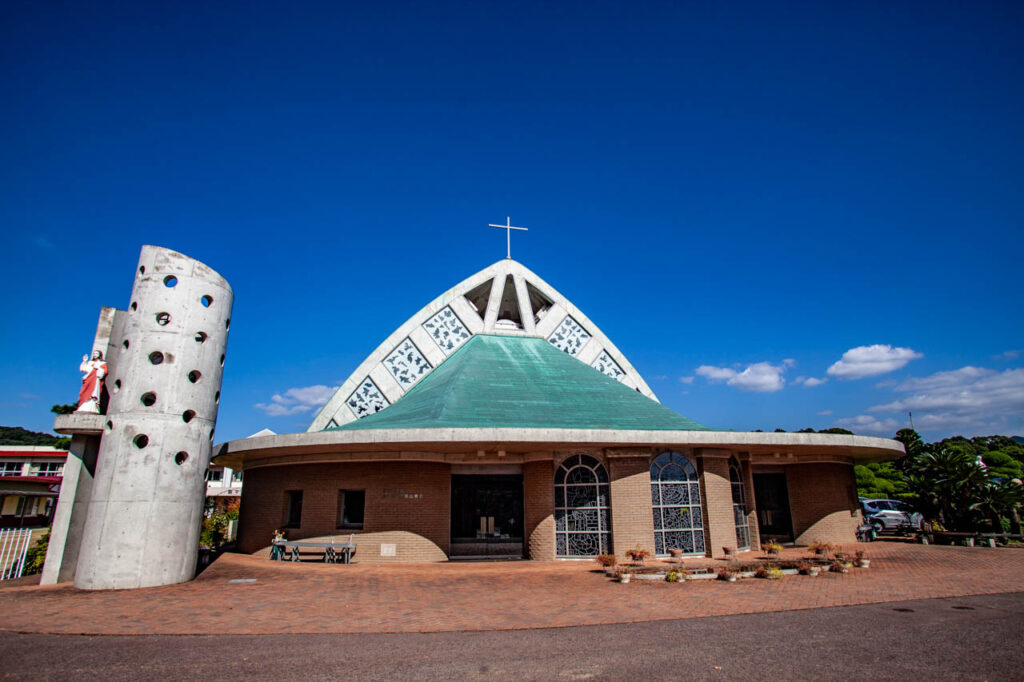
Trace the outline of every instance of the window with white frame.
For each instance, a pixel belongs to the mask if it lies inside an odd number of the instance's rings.
[[[30,470],[32,476],[61,476],[63,468],[63,463],[59,462],[32,462]]]
[[[652,507],[655,535],[655,555],[667,555],[669,549],[681,549],[684,555],[705,555],[705,544],[699,482],[696,469],[690,459],[680,453],[671,451],[663,453],[653,460],[650,468]]]
[[[729,463],[731,488],[738,550],[745,550],[750,548],[750,535],[747,512],[746,497],[741,468],[739,462],[733,456]]]
[[[609,479],[605,467],[594,458],[586,455],[574,455],[563,461],[555,474],[555,486],[556,556],[561,557],[593,556],[611,552]]]
[[[23,463],[18,461],[7,461],[5,462],[0,462],[0,476],[20,476],[23,468]]]

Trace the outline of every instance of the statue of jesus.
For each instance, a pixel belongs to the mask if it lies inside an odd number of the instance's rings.
[[[80,370],[83,374],[82,383],[76,412],[100,413],[100,398],[102,387],[108,368],[107,364],[103,359],[102,351],[95,350],[91,359],[83,355]]]

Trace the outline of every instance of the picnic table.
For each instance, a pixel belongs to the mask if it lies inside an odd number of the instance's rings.
[[[352,555],[357,547],[351,536],[347,542],[331,540],[327,541],[301,541],[279,540],[273,542],[270,559],[283,561],[287,551],[289,560],[296,562],[301,560],[301,552],[303,548],[314,548],[323,550],[323,563],[339,563],[350,564]]]

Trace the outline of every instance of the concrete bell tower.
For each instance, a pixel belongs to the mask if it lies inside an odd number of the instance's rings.
[[[124,314],[120,335],[110,340],[111,353],[117,355],[105,383],[111,399],[103,421],[90,497],[87,506],[74,577],[75,587],[86,589],[121,589],[173,584],[194,578],[205,493],[204,475],[211,455],[234,292],[223,277],[202,263],[165,248],[147,245],[142,248],[129,307]]]

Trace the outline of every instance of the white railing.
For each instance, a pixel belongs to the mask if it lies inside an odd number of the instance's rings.
[[[0,529],[0,580],[12,579],[21,577],[23,572],[27,553],[32,537],[32,529]]]

